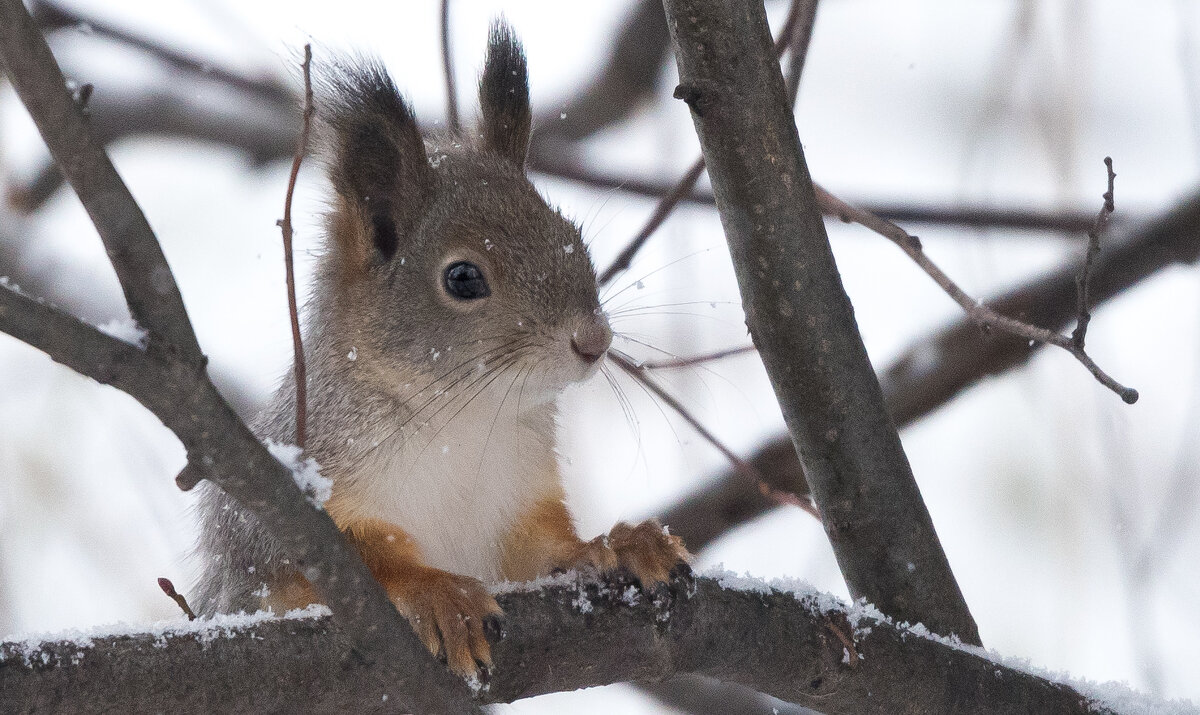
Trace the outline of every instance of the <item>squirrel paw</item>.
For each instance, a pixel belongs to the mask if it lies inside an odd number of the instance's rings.
[[[687,562],[690,556],[679,537],[672,535],[655,518],[633,526],[623,522],[616,525],[609,533],[584,544],[575,561],[575,565],[592,567],[606,574],[626,572],[644,588],[650,591],[676,577],[688,578],[691,572]]]
[[[490,641],[499,640],[503,634],[503,614],[496,601],[481,582],[475,579],[434,569],[430,569],[407,582],[405,593],[394,598],[397,608],[409,620],[424,645],[454,672],[464,678],[477,678],[485,682],[491,665]]]

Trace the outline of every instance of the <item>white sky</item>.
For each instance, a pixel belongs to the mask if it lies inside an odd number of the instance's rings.
[[[1113,375],[1142,391],[1140,403],[1127,408],[1064,353],[1047,351],[1022,370],[987,382],[901,435],[945,547],[988,647],[1095,680],[1113,679],[1200,701],[1200,626],[1193,614],[1200,595],[1200,531],[1194,518],[1167,525],[1169,552],[1145,580],[1131,581],[1122,546],[1140,545],[1178,495],[1165,491],[1179,473],[1195,485],[1200,299],[1195,268],[1174,268],[1099,310],[1088,337],[1092,353]],[[814,177],[846,198],[1096,210],[1108,154],[1116,160],[1118,213],[1132,219],[1154,216],[1197,187],[1200,151],[1198,9],[1190,0],[909,1],[823,0],[799,102],[800,132]],[[168,433],[130,399],[70,374],[32,350],[0,336],[0,633],[171,617],[175,606],[156,589],[157,575],[188,584],[189,497],[172,486],[184,454]],[[256,169],[234,151],[149,139],[118,145],[113,157],[159,233],[212,363],[264,399],[290,359],[277,228],[287,171],[282,163]],[[355,48],[380,54],[424,118],[441,115],[436,2],[77,1],[75,5],[246,73],[284,71],[297,47],[312,39],[321,48]],[[644,516],[721,468],[720,456],[630,386],[640,440],[600,380],[567,396],[564,442],[572,498],[582,530],[599,533],[618,519]],[[454,5],[454,43],[463,102],[470,109],[488,21],[502,10],[521,34],[529,51],[535,106],[560,106],[589,75],[628,3],[457,1]],[[631,279],[690,255],[644,282],[643,304],[712,300],[694,316],[662,315],[628,326],[671,351],[691,353],[745,342],[735,290],[714,211],[684,207],[643,255]],[[880,367],[930,329],[958,316],[956,307],[888,243],[852,227],[830,225],[837,257],[874,363]],[[93,232],[74,198],[63,192],[33,220],[10,224],[28,243],[31,266],[64,280],[97,317],[120,317],[119,293]],[[1043,235],[916,228],[930,254],[971,293],[984,298],[1082,247]],[[701,557],[761,576],[797,576],[838,594],[845,591],[819,525],[802,512],[778,512],[737,531]],[[674,376],[670,384],[724,440],[745,452],[781,426],[769,387],[753,357]],[[665,98],[633,121],[598,138],[589,149],[605,169],[667,178],[677,175],[699,151],[684,106]],[[584,222],[600,266],[639,228],[653,203],[540,179],[547,196]],[[613,688],[522,703],[506,712],[553,712],[566,706],[606,712],[647,712],[646,702],[627,689]],[[4,162],[20,172],[40,150],[8,91],[0,97]],[[300,248],[314,248],[323,183],[306,170],[298,194]],[[105,78],[154,71],[89,45],[89,67]],[[1014,29],[1027,4],[1033,29],[1023,41]],[[674,78],[663,76],[659,96],[668,98]],[[777,23],[786,7],[777,1],[768,5]]]

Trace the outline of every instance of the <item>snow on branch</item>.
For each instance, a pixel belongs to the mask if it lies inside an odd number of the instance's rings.
[[[697,579],[694,594],[651,600],[639,592],[583,581],[570,574],[497,594],[507,616],[508,634],[493,650],[496,666],[487,685],[476,696],[480,703],[507,702],[536,695],[628,681],[657,681],[682,673],[697,673],[743,684],[773,696],[827,712],[885,713],[928,712],[1024,713],[1184,712],[1187,705],[1157,704],[1118,686],[1072,685],[996,661],[983,650],[929,635],[922,626],[895,625],[871,607],[851,607],[801,584],[768,584],[729,576]],[[389,711],[412,696],[406,689],[425,687],[418,679],[394,680],[387,676],[429,656],[413,643],[391,667],[342,658],[339,631],[330,617],[227,617],[155,628],[151,631],[0,645],[0,692],[23,711],[280,711]],[[1080,687],[1098,692],[1103,699],[1081,693]]]

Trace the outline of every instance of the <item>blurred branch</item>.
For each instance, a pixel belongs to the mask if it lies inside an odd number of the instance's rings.
[[[180,54],[164,46],[53,3],[42,1],[33,4],[48,29],[91,27],[93,34],[126,44],[176,68],[179,75],[158,86],[127,89],[112,81],[93,80],[100,88],[89,102],[93,134],[105,145],[133,136],[170,136],[216,143],[243,150],[259,163],[290,159],[296,143],[295,116],[301,102],[295,91],[274,78],[248,78]],[[582,165],[575,156],[574,143],[612,122],[622,121],[637,105],[622,104],[638,95],[637,91],[610,96],[607,88],[626,86],[628,80],[606,79],[602,76],[568,107],[566,121],[546,113],[530,154],[529,165],[536,172],[604,189],[614,189],[658,199],[670,193],[672,186],[664,182],[603,173]],[[1093,223],[1092,215],[1081,213],[1042,212],[1020,209],[931,206],[861,202],[862,208],[890,220],[924,224],[1085,233]],[[659,36],[654,26],[656,9],[664,53],[668,40],[659,2],[640,2],[615,43],[606,68],[625,78],[642,73],[632,84],[643,88],[641,96],[650,96],[657,71],[647,75],[645,64],[636,64],[637,52],[625,52],[622,47]],[[27,214],[38,209],[63,185],[60,171],[49,162],[29,182],[10,190],[9,202]],[[715,206],[711,190],[693,189],[678,200],[684,202]],[[621,108],[602,122],[603,114],[581,115],[571,106],[597,103],[608,111]],[[554,144],[553,149],[539,149],[539,136],[544,145]],[[649,17],[649,25],[637,18]]]
[[[145,349],[109,336],[67,314],[7,288],[0,290],[0,329],[47,353],[52,359],[98,381],[124,390],[157,416],[184,443],[190,463],[201,465],[206,475],[253,513],[275,537],[332,609],[360,662],[379,661],[374,672],[422,684],[419,692],[397,706],[423,710],[442,708],[471,710],[465,686],[430,657],[409,664],[405,671],[392,671],[396,654],[423,647],[326,513],[310,506],[289,470],[272,457],[223,400],[205,374],[205,363],[173,276],[152,230],[90,129],[42,35],[20,0],[0,0],[0,51],[10,79],[55,158],[67,176],[104,241],[133,316],[150,335]],[[347,656],[347,648],[330,648],[339,660]]]
[[[30,4],[30,11],[35,21],[45,33],[63,30],[76,32],[85,31],[91,35],[109,39],[142,52],[186,74],[202,75],[222,84],[240,89],[281,104],[294,103],[293,89],[275,77],[250,78],[181,53],[165,44],[139,35],[90,15],[85,15],[72,8],[50,0],[33,0]]]
[[[1042,346],[1004,334],[982,332],[972,320],[966,317],[917,341],[881,372],[881,384],[891,415],[898,426],[906,426],[940,408],[969,387],[990,376],[1001,374],[1026,363]],[[1195,194],[1158,220],[1121,230],[1093,263],[1091,295],[1092,305],[1100,305],[1172,265],[1196,263],[1200,258],[1200,193]],[[723,473],[706,486],[658,513],[696,552],[725,533],[773,508],[772,504],[732,473]],[[1076,279],[1083,265],[1081,261],[1067,264],[988,301],[995,311],[1062,331],[1076,315]],[[786,434],[770,439],[748,460],[766,480],[789,478],[803,473]]]
[[[669,53],[669,35],[660,0],[637,0],[618,33],[605,60],[592,75],[596,78],[567,104],[546,112],[534,122],[535,130],[529,156],[530,165],[535,165],[544,157],[557,155],[565,146],[574,144],[626,119],[644,102],[651,97]]]
[[[1045,680],[988,659],[980,651],[933,640],[861,612],[849,613],[828,595],[734,590],[707,578],[698,579],[694,596],[668,602],[640,597],[629,606],[622,590],[562,578],[538,590],[497,595],[507,617],[508,635],[493,648],[495,667],[478,700],[492,703],[619,682],[660,680],[680,673],[697,673],[745,685],[780,699],[832,712],[1112,713],[1111,709],[1063,684]],[[274,712],[325,712],[404,711],[402,703],[427,685],[416,679],[390,681],[374,676],[376,668],[348,668],[339,656],[339,629],[328,619],[270,619],[241,627],[198,622],[175,633],[92,638],[91,647],[72,642],[0,644],[0,688],[8,702],[27,704],[29,710],[53,712],[137,711]],[[401,672],[429,658],[415,640],[394,653]]]
[[[202,356],[189,322],[178,317],[186,314],[181,296],[152,229],[100,145],[91,135],[85,114],[77,104],[44,39],[19,1],[7,0],[0,7],[0,51],[8,78],[37,126],[56,161],[78,194],[106,249],[134,319],[150,333],[151,342],[160,342],[185,360],[198,361]]]
[[[443,69],[447,119],[447,127],[453,133],[461,132],[461,125],[458,105],[456,81],[450,34],[450,0],[440,0],[440,39]]]
[[[602,287],[610,282],[620,273],[628,269],[636,255],[664,223],[683,198],[694,190],[699,179],[705,170],[705,160],[702,154],[695,160],[684,174],[669,191],[662,196],[654,211],[639,231],[618,254],[612,262],[598,277],[598,282]],[[791,47],[793,58],[806,56],[817,6],[816,0],[792,0],[784,25],[774,43],[774,54],[777,59],[787,48]],[[797,72],[803,67],[803,58],[798,64],[792,63]],[[798,32],[796,28],[805,28]]]
[[[820,515],[811,502],[810,491],[803,480],[798,480],[784,488],[776,488],[761,477],[751,463],[747,462],[718,438],[698,419],[694,416],[672,395],[663,388],[629,357],[614,349],[610,349],[608,357],[622,370],[628,374],[655,398],[661,401],[682,418],[706,441],[724,455],[730,462],[734,470],[755,486],[762,495],[778,506],[788,505],[798,507],[820,521]]]

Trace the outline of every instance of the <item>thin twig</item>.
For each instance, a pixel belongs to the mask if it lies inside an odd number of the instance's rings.
[[[986,330],[994,328],[1031,341],[1056,345],[1070,353],[1091,372],[1100,383],[1117,394],[1129,405],[1138,400],[1137,390],[1119,384],[1099,367],[1090,356],[1069,337],[1048,329],[1038,327],[1000,314],[968,295],[925,254],[919,240],[894,223],[851,205],[830,193],[818,185],[814,185],[818,202],[824,210],[840,216],[843,221],[857,223],[889,239],[898,246],[957,303],[980,328]]]
[[[678,400],[649,377],[637,363],[618,351],[610,349],[608,355],[620,368],[645,387],[687,422],[697,433],[725,456],[737,472],[751,481],[763,496],[780,506],[797,506],[820,521],[820,514],[811,501],[802,496],[776,489],[769,485],[752,465],[727,446],[698,419],[692,415]]]
[[[1077,304],[1078,318],[1076,327],[1072,334],[1072,341],[1076,348],[1082,351],[1085,346],[1086,333],[1091,319],[1090,304],[1090,286],[1094,262],[1100,250],[1100,239],[1108,225],[1109,219],[1115,210],[1114,193],[1115,174],[1111,157],[1105,157],[1104,162],[1107,173],[1107,191],[1102,195],[1103,204],[1088,235],[1088,244],[1083,267],[1077,279]]]
[[[174,600],[190,621],[196,620],[196,615],[191,608],[185,597],[177,592],[173,584],[168,578],[160,577],[157,580],[159,586],[167,596]]]
[[[293,160],[286,193],[283,218],[277,222],[282,234],[284,253],[286,282],[294,352],[294,364],[296,399],[295,429],[296,435],[296,445],[304,449],[306,441],[307,406],[307,391],[306,368],[299,319],[295,283],[293,252],[293,230],[291,215],[294,192],[301,164],[306,153],[314,108],[311,80],[311,44],[305,44],[304,59],[302,66],[305,88],[304,104],[301,128]]]
[[[705,169],[705,159],[700,155],[684,174],[662,198],[644,225],[599,277],[599,283],[602,287],[608,284],[620,273],[630,267],[635,256],[662,225],[682,200],[691,194]],[[792,46],[793,56],[806,55],[817,4],[816,0],[792,0],[788,15],[774,44],[775,57],[779,58],[788,47]],[[800,27],[807,27],[807,32],[799,32]]]
[[[755,352],[756,348],[752,345],[738,346],[695,356],[680,357],[658,360],[643,361],[638,366],[642,369],[670,369],[688,367],[719,360],[729,357]]]
[[[440,27],[440,34],[441,50],[445,84],[447,121],[447,126],[451,132],[458,133],[461,129],[461,125],[458,106],[456,84],[450,35],[450,0],[441,0]]]
[[[794,109],[797,101],[800,81],[802,77],[815,24],[816,12],[818,0],[803,0],[802,9],[796,14],[799,18],[792,31],[791,51],[788,63],[788,69],[785,75],[785,85],[787,97]]]
[[[670,192],[661,198],[654,211],[640,230],[599,277],[599,284],[604,287],[621,272],[629,268],[633,258],[650,238],[666,220],[681,200],[693,190],[705,167],[704,158],[700,157],[694,161],[687,171],[672,188]]]

